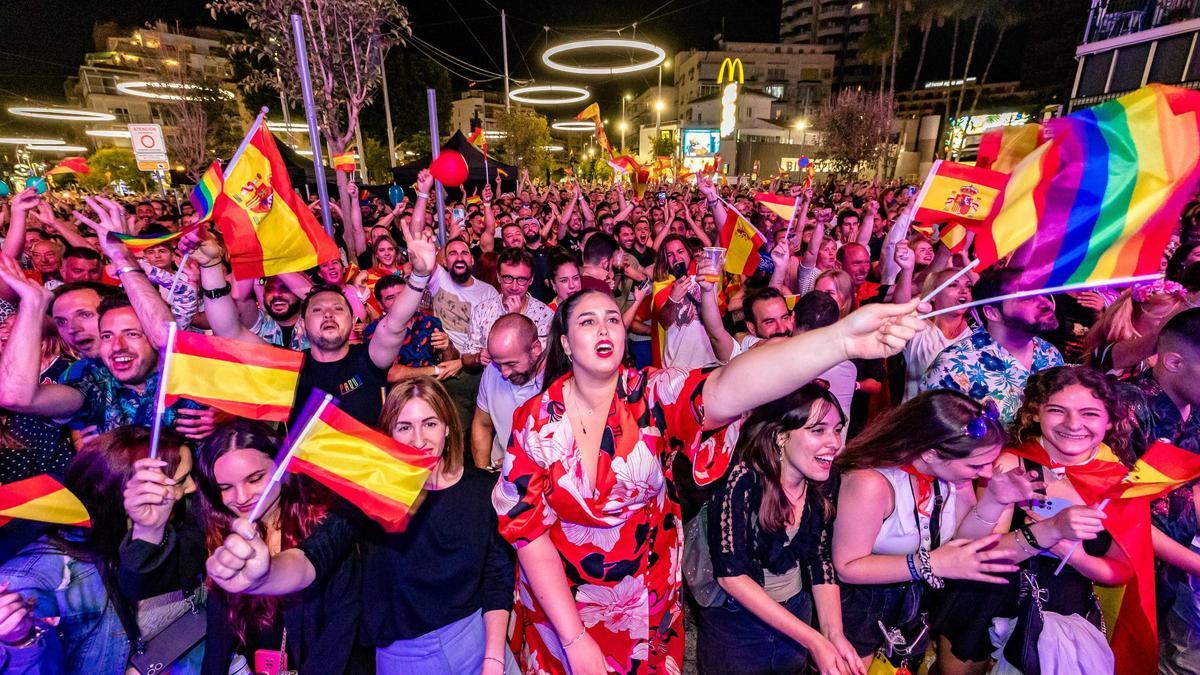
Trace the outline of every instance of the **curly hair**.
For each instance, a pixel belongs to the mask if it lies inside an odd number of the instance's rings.
[[[1025,388],[1023,404],[1018,411],[1010,428],[1010,442],[1015,446],[1042,435],[1039,416],[1040,408],[1047,403],[1052,395],[1072,385],[1082,386],[1102,402],[1108,415],[1110,424],[1103,440],[1124,465],[1132,467],[1137,458],[1130,442],[1134,420],[1132,411],[1120,394],[1119,383],[1113,378],[1092,367],[1067,365],[1055,367],[1038,372],[1030,377]]]

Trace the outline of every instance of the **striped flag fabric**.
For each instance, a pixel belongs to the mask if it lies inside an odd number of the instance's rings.
[[[794,219],[798,201],[797,198],[765,192],[759,192],[754,195],[755,201],[772,212],[783,220],[789,222]]]
[[[46,474],[42,474],[0,486],[0,526],[14,519],[30,520],[47,523],[85,527],[91,527],[90,517],[86,509],[78,498],[52,477]]]
[[[1024,271],[1017,290],[1092,286],[1115,281],[1137,281],[1158,275],[1161,259],[1183,207],[1195,189],[1200,167],[1200,92],[1154,84],[1121,97],[1047,123],[1050,140],[1035,149],[1015,167],[991,219],[977,228],[975,248],[982,269],[1015,252]]]
[[[109,236],[121,242],[131,251],[137,253],[144,252],[147,248],[168,244],[180,238],[186,232],[183,230],[160,235],[153,235],[147,236],[126,234],[114,232],[110,232]]]
[[[332,165],[335,171],[347,173],[354,173],[356,166],[354,151],[349,151],[343,153],[332,155],[331,160]]]
[[[275,142],[260,117],[248,135],[249,140],[237,162],[227,173],[215,205],[214,220],[224,239],[235,277],[239,279],[255,279],[289,272],[304,271],[337,257],[337,247],[293,188]]]
[[[439,457],[402,444],[354,419],[331,402],[328,395],[316,390],[294,428],[301,430],[289,447],[288,471],[306,475],[318,481],[360,509],[390,532],[400,532],[405,528],[426,480],[439,461]]]
[[[90,174],[90,169],[85,158],[78,156],[74,156],[64,158],[52,168],[46,171],[43,175],[55,175],[67,173],[74,173],[87,175]]]
[[[1104,497],[1109,499],[1157,498],[1200,477],[1200,454],[1187,451],[1165,442],[1159,441],[1152,444],[1140,458],[1122,481],[1108,490]]]
[[[495,170],[496,175],[505,178],[507,178],[509,175],[507,171],[500,167],[496,167]]]
[[[178,331],[167,355],[164,405],[170,405],[183,397],[241,417],[286,423],[291,410],[304,356],[301,352],[184,331]]]
[[[198,218],[196,223],[200,224],[211,220],[213,216],[217,195],[221,192],[224,180],[220,164],[214,161],[199,180],[189,196],[189,200],[193,207]]]
[[[763,257],[761,251],[767,242],[764,236],[747,220],[737,211],[727,205],[725,221],[722,225],[719,238],[721,247],[727,248],[725,264],[725,271],[751,277],[758,269]]]
[[[1039,145],[1046,140],[1042,125],[1034,123],[1021,125],[1001,127],[987,131],[981,137],[975,165],[981,168],[1008,173]]]
[[[476,127],[468,138],[468,142],[479,150],[486,156],[488,153],[487,139],[482,127]]]

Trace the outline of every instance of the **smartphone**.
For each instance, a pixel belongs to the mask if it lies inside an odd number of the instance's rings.
[[[661,205],[661,203],[665,203],[666,199],[666,193],[664,192],[659,192],[657,196],[658,201]]]
[[[909,197],[911,197],[915,194],[916,190],[916,186],[909,186],[906,190],[907,193]]]
[[[457,207],[452,210],[452,216],[453,220],[457,221],[461,221],[465,219],[465,209],[461,207]]]

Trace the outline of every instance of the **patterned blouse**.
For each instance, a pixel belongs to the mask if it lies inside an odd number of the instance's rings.
[[[920,391],[936,389],[952,389],[963,393],[980,402],[987,398],[994,399],[999,409],[1002,422],[1006,425],[1012,422],[1023,400],[1026,383],[1031,374],[1053,367],[1063,365],[1064,361],[1058,349],[1040,338],[1033,337],[1034,348],[1031,369],[1027,369],[1006,349],[994,341],[986,329],[981,327],[968,337],[950,345],[935,357],[921,380]]]

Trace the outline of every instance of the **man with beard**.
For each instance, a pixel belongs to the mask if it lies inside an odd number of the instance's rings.
[[[522,249],[507,248],[501,251],[498,260],[500,294],[473,305],[468,329],[468,344],[463,353],[464,366],[477,372],[480,366],[488,366],[489,354],[486,349],[487,339],[493,325],[501,316],[512,313],[522,314],[534,321],[539,335],[543,340],[549,333],[553,313],[545,304],[532,297],[528,291],[532,281],[532,267],[530,254]]]
[[[438,267],[431,278],[428,289],[434,314],[439,318],[456,349],[465,354],[469,352],[468,330],[473,308],[482,302],[499,297],[497,289],[473,277],[474,259],[466,242],[459,237],[446,243],[443,252],[446,268]]]
[[[1031,297],[1002,300],[981,307],[983,326],[964,339],[947,347],[935,357],[921,381],[920,390],[955,389],[981,402],[986,397],[994,400],[998,405],[1002,422],[1006,425],[1011,422],[1022,402],[1026,382],[1031,374],[1065,363],[1060,352],[1037,335],[1056,329],[1058,321],[1052,296],[1036,295]],[[1012,292],[1023,271],[1018,268],[993,269],[984,272],[972,289],[975,300],[988,300]]]
[[[520,314],[507,314],[496,321],[487,340],[487,348],[492,358],[492,365],[484,370],[480,384],[471,429],[471,447],[475,465],[480,468],[497,471],[503,459],[511,431],[514,410],[541,391],[543,370],[542,347],[534,323],[527,317]]]
[[[304,323],[299,320],[301,299],[297,293],[289,284],[294,282],[295,273],[266,278],[263,287],[263,307],[259,310],[256,305],[250,308],[257,311],[257,320],[250,330],[266,342],[275,346],[285,347],[298,351],[308,349],[310,345],[304,330]],[[309,283],[306,293],[312,288]],[[253,302],[252,296],[248,301]]]
[[[533,280],[530,287],[530,293],[541,302],[549,302],[554,296],[553,290],[548,285],[550,262],[550,250],[544,243],[542,231],[542,225],[537,218],[527,214],[518,221],[523,235],[524,248],[529,252],[532,258],[533,272]],[[511,246],[508,242],[507,236],[505,240],[505,246]]]
[[[103,267],[101,255],[93,249],[78,247],[68,247],[65,252],[61,269],[62,279],[65,285],[75,282],[100,282],[102,278]]]
[[[722,363],[726,363],[731,359],[761,341],[777,337],[786,337],[793,334],[795,324],[793,316],[782,293],[774,287],[768,287],[749,292],[743,304],[748,334],[737,341],[725,328],[717,300],[717,288],[715,283],[701,281],[702,298],[700,308],[700,315],[716,357]],[[702,279],[705,272],[712,272],[711,265],[706,263],[698,271],[697,277]]]
[[[341,289],[327,285],[315,286],[301,302],[299,319],[310,343],[300,373],[290,423],[301,412],[311,392],[318,388],[337,397],[340,409],[364,424],[375,424],[380,414],[388,372],[398,355],[404,339],[409,318],[416,310],[432,273],[436,268],[436,248],[431,242],[405,231],[413,270],[402,295],[397,299],[390,312],[379,321],[369,342],[349,344],[354,322],[349,303]],[[220,264],[222,253],[219,244],[210,235],[191,254],[201,267],[201,283],[204,290],[205,306],[214,334],[222,337],[260,343],[266,341],[242,326],[237,317],[237,309],[231,297],[232,289]]]

